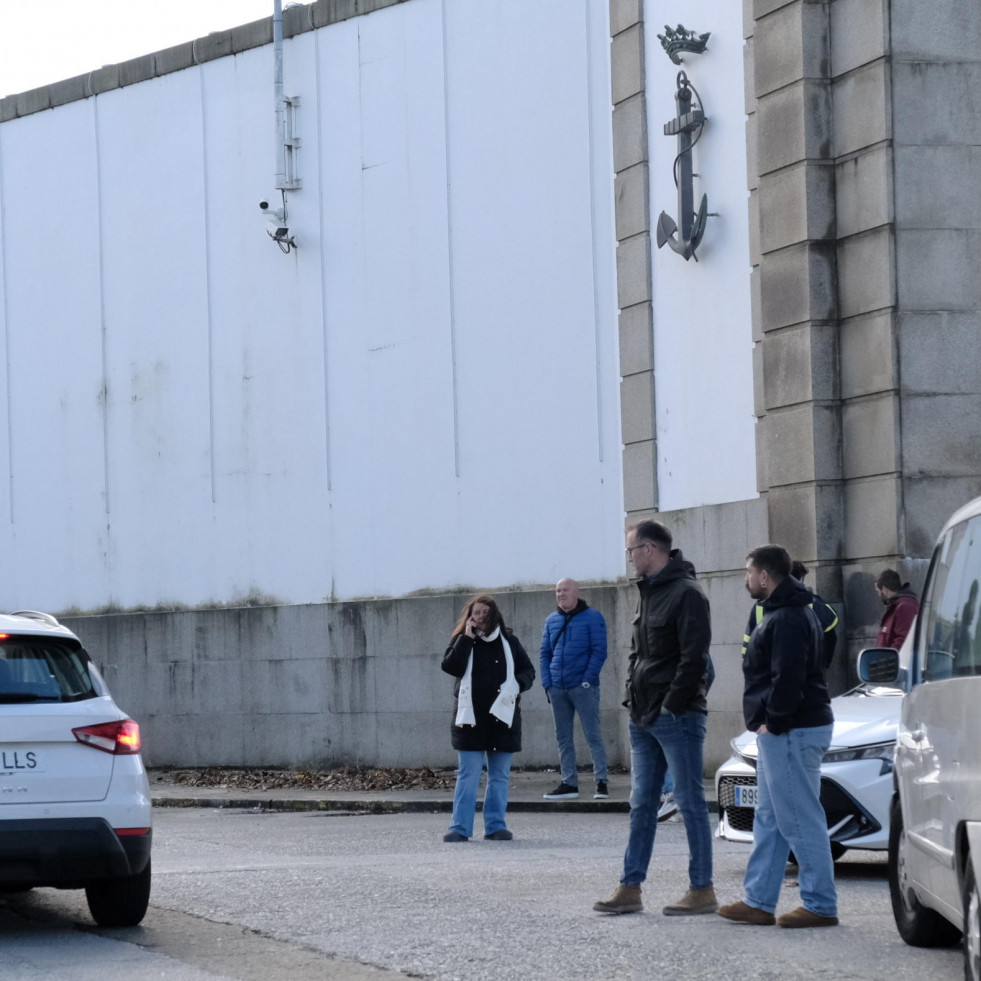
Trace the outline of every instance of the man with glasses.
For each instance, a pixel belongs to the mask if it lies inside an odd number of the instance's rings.
[[[703,785],[703,753],[707,715],[706,696],[711,635],[709,603],[696,582],[694,568],[672,544],[672,535],[661,522],[646,520],[628,529],[625,553],[640,577],[638,610],[634,618],[625,703],[630,712],[631,764],[630,830],[621,880],[611,899],[594,903],[594,911],[618,914],[642,911],[641,883],[645,880],[653,848],[665,772],[670,768],[675,778],[675,798],[684,820],[689,850],[689,889],[679,901],[663,908],[664,915],[690,915],[716,912],[717,906],[712,880],[711,830]]]

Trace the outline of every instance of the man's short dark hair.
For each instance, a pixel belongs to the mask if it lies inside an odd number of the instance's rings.
[[[893,592],[897,592],[902,589],[903,583],[898,573],[894,570],[890,569],[886,569],[879,574],[875,581],[877,587],[886,589]]]
[[[761,571],[766,571],[774,580],[779,581],[784,579],[791,574],[792,562],[789,552],[780,545],[767,544],[756,548],[750,551],[747,556],[747,560],[756,568]]]
[[[637,523],[627,530],[633,531],[638,541],[649,541],[665,552],[671,552],[673,538],[668,528],[659,521],[648,519]]]

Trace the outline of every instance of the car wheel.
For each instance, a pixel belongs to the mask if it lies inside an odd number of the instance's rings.
[[[968,855],[963,900],[964,919],[963,928],[964,963],[965,981],[981,981],[981,894],[970,855]]]
[[[90,912],[98,925],[105,927],[120,927],[135,926],[141,922],[148,908],[151,882],[151,864],[149,859],[144,870],[133,876],[101,880],[86,886],[85,891]]]
[[[915,895],[909,875],[908,860],[908,843],[900,804],[897,799],[891,806],[888,860],[888,868],[891,902],[898,933],[907,944],[922,947],[939,947],[955,945],[961,933],[955,926],[935,911],[921,905]]]

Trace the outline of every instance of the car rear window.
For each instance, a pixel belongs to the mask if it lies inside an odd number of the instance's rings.
[[[0,639],[0,704],[20,703],[41,701],[56,702],[72,702],[93,698],[98,696],[88,669],[89,657],[77,642],[43,637],[9,635]]]

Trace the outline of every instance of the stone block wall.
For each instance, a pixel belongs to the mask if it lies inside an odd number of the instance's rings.
[[[747,108],[751,121],[747,137],[756,142],[749,183],[759,220],[759,250],[752,275],[759,283],[760,306],[754,317],[757,349],[758,487],[766,496],[769,539],[783,544],[812,569],[810,583],[829,601],[839,601],[842,592],[836,566],[841,550],[843,503],[841,488],[841,419],[838,371],[838,272],[835,245],[835,189],[830,76],[830,24],[828,4],[771,2],[744,3],[746,42],[752,53],[753,76]]]
[[[981,9],[949,0],[927,5],[905,0],[744,0],[744,17],[752,95],[747,99],[751,206],[759,221],[756,312],[759,484],[767,499],[770,535],[817,569],[813,584],[830,600],[842,600],[851,654],[873,637],[882,610],[871,584],[876,573],[889,565],[920,587],[936,534],[950,511],[981,492],[981,454],[976,436],[981,372],[970,338],[981,328],[981,299],[973,254],[979,226],[981,100],[976,85]]]
[[[844,475],[847,513],[843,566],[853,648],[863,646],[882,612],[868,584],[874,574],[889,565],[921,587],[935,537],[949,512],[981,492],[981,460],[976,423],[981,391],[981,361],[974,356],[972,342],[981,327],[981,300],[972,244],[981,227],[981,214],[976,205],[981,184],[981,165],[977,153],[981,100],[970,82],[978,76],[981,9],[948,0],[926,6],[906,0],[837,0],[831,5],[840,287]]]
[[[379,766],[450,765],[456,760],[450,742],[454,682],[439,666],[454,623],[470,593],[317,605],[117,614],[62,618],[78,635],[105,676],[116,700],[144,729],[144,757],[149,765],[291,766],[364,763]],[[612,760],[624,761],[621,698],[625,641],[624,591],[612,585],[585,590],[587,601],[605,615],[610,633],[610,657],[603,673],[603,723]],[[520,592],[501,590],[494,594],[537,669],[542,624],[554,607],[552,591],[544,590]],[[524,749],[516,765],[557,765],[551,711],[539,683],[522,697]],[[581,760],[588,761],[588,749],[581,744]]]
[[[458,615],[471,593],[461,593],[314,605],[136,613],[62,618],[79,636],[103,673],[117,702],[144,727],[144,757],[149,765],[297,766],[358,763],[385,766],[451,765],[456,759],[450,744],[453,679],[440,670],[441,658]],[[612,761],[625,761],[621,696],[629,617],[626,590],[610,585],[585,589],[584,596],[607,618],[611,654],[602,676],[603,724]],[[537,668],[543,619],[555,608],[552,590],[494,591],[504,614]],[[515,765],[557,765],[557,756],[551,712],[539,682],[522,699],[524,749]],[[582,742],[580,758],[588,763],[588,749]]]
[[[76,632],[102,671],[118,704],[143,726],[145,762],[157,766],[285,766],[347,764],[394,766],[452,765],[456,758],[450,744],[453,679],[439,668],[453,626],[470,592],[314,605],[154,612],[62,617],[64,623]],[[741,730],[739,643],[749,604],[742,587],[741,561],[747,540],[759,540],[763,514],[759,502],[661,515],[675,528],[678,542],[696,563],[713,609],[713,655],[719,676],[711,695],[706,771],[710,773],[728,755],[728,741]],[[608,625],[609,657],[602,675],[602,722],[611,763],[630,764],[626,710],[621,706],[636,591],[631,584],[583,586],[585,599],[603,614]],[[555,608],[552,589],[491,590],[538,671],[540,638],[545,617]],[[522,698],[523,749],[514,762],[519,766],[558,766],[551,710],[538,680]],[[589,763],[588,749],[576,726],[579,762]]]

